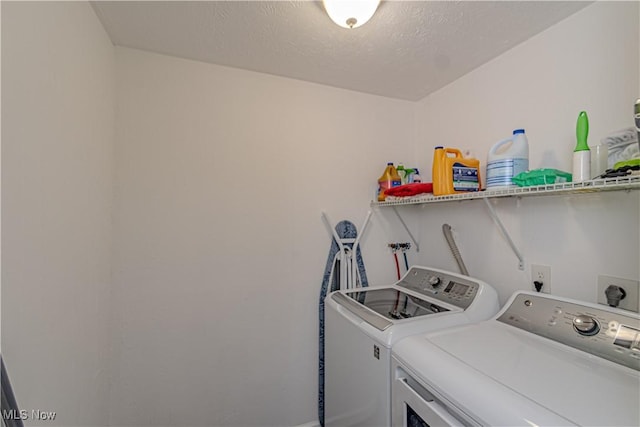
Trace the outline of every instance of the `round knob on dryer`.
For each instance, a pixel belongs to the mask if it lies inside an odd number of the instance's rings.
[[[441,279],[439,277],[435,276],[430,276],[428,280],[428,282],[431,286],[435,288],[436,287],[441,283]]]
[[[596,335],[599,331],[599,326],[597,322],[593,317],[586,315],[579,315],[573,319],[573,327],[579,334],[587,336]]]

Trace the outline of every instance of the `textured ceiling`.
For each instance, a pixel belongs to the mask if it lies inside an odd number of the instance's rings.
[[[91,3],[114,44],[190,59],[287,77],[384,96],[410,100],[419,100],[509,49],[586,6],[591,2],[567,1],[383,1],[372,19],[360,28],[349,30],[335,25],[325,13],[321,2],[307,1],[99,1]]]

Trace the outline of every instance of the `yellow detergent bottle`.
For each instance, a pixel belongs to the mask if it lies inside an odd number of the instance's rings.
[[[401,185],[401,179],[393,163],[389,162],[385,170],[382,175],[378,180],[378,193],[377,198],[380,203],[385,200],[386,195],[384,194],[385,190]]]
[[[464,158],[460,150],[453,148],[446,148],[439,146],[435,147],[432,172],[433,188],[433,194],[436,196],[481,190],[480,163],[478,159],[468,158]]]

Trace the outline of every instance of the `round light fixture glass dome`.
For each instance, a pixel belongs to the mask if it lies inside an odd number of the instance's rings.
[[[324,7],[330,18],[338,25],[345,28],[356,28],[366,23],[374,14],[381,0],[323,0]]]

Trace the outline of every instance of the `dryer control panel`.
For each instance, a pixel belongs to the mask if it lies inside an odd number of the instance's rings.
[[[515,294],[510,303],[499,316],[497,320],[510,325],[617,363],[640,371],[640,315],[630,312],[566,299],[543,294],[536,294],[523,292]]]
[[[463,309],[468,308],[474,300],[483,285],[480,281],[476,281],[467,276],[457,275],[439,270],[413,266],[405,275],[397,285],[431,297],[448,303]]]

